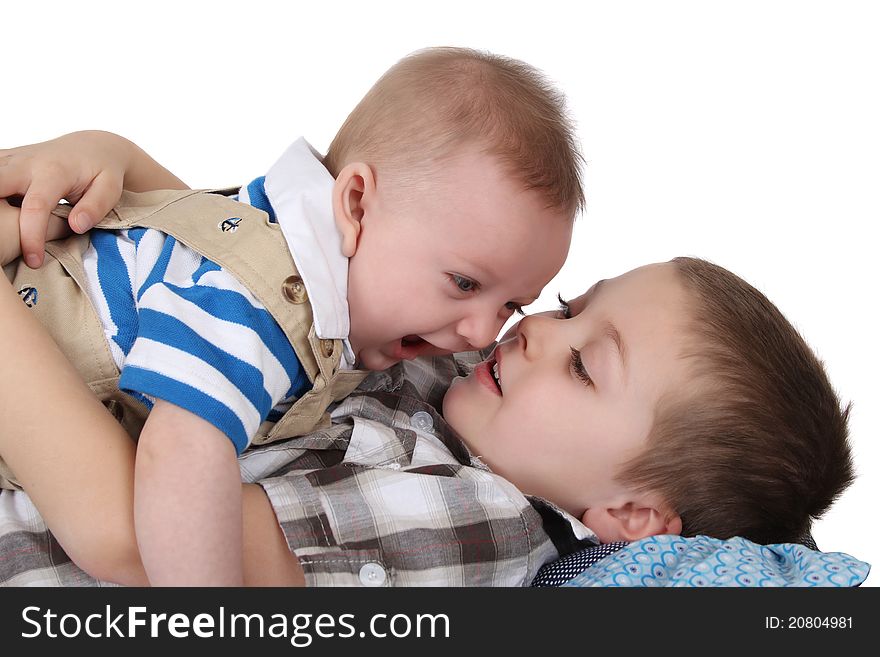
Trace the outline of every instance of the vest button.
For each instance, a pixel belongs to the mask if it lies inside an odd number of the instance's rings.
[[[282,291],[286,299],[290,302],[296,304],[301,304],[307,301],[308,297],[305,286],[300,276],[290,276],[282,283]]]
[[[326,358],[330,358],[333,354],[334,350],[334,341],[330,339],[322,339],[320,342],[321,350],[323,354]]]

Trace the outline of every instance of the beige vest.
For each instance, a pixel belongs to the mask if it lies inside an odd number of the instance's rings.
[[[311,306],[278,223],[270,223],[266,212],[223,196],[233,189],[214,193],[204,190],[123,193],[120,203],[98,226],[106,229],[154,228],[168,234],[226,269],[247,287],[282,327],[313,387],[295,402],[277,423],[264,422],[251,442],[257,445],[304,434],[330,424],[326,407],[351,393],[367,374],[363,371],[339,370],[343,346],[341,340],[320,339],[315,335]],[[143,405],[118,389],[119,372],[113,360],[97,314],[84,291],[85,278],[82,257],[89,244],[88,235],[79,235],[45,245],[49,258],[40,270],[31,270],[21,261],[5,267],[7,276],[92,389],[135,438],[139,434],[147,413]],[[66,218],[70,208],[60,205],[54,213]]]

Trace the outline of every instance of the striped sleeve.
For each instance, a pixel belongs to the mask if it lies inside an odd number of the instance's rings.
[[[300,396],[309,383],[288,339],[268,311],[229,273],[171,237],[166,237],[158,252],[143,255],[150,258],[149,266],[141,267],[140,257],[136,284],[137,334],[123,364],[119,387],[132,394],[165,400],[198,415],[226,434],[241,454],[275,405],[292,396]]]

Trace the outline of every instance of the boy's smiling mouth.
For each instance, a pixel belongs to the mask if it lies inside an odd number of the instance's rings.
[[[503,392],[501,382],[500,369],[499,365],[496,361],[492,368],[491,372],[492,372],[495,382],[499,389],[499,392]]]
[[[500,362],[497,357],[497,348],[486,360],[478,364],[474,370],[474,375],[478,380],[482,384],[490,390],[495,395],[503,396],[503,392],[501,384],[501,367]]]

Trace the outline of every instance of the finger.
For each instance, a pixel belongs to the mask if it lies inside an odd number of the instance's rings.
[[[25,193],[21,206],[20,227],[22,254],[27,265],[33,268],[37,268],[42,265],[44,254],[44,247],[50,213],[67,192],[66,186],[59,182],[60,177],[50,176],[34,180]]]
[[[83,233],[92,228],[106,216],[119,200],[123,189],[123,179],[118,176],[103,170],[93,181],[71,211],[69,218],[71,228],[78,233]]]

